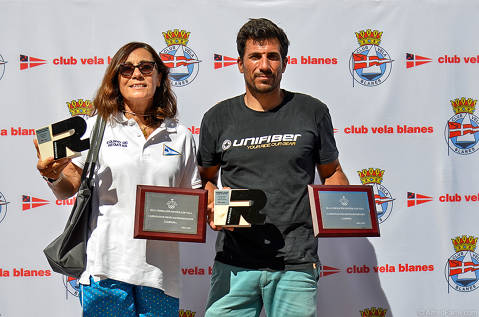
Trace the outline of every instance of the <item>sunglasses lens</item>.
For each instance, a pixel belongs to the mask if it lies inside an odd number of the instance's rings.
[[[133,74],[136,67],[138,67],[139,71],[144,75],[151,75],[153,72],[155,66],[155,62],[141,62],[137,65],[134,65],[127,63],[120,64],[119,68],[119,72],[122,76],[127,77],[131,77]]]
[[[130,64],[121,64],[119,68],[119,72],[122,76],[129,77],[134,73],[135,66],[134,66]]]
[[[140,71],[143,75],[149,75],[153,72],[155,63],[143,62],[145,63],[140,63],[140,65],[138,65],[138,67]]]

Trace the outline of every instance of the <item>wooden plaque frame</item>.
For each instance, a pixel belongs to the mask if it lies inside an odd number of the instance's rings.
[[[207,197],[207,191],[200,189],[190,189],[167,187],[144,185],[137,185],[134,233],[134,238],[139,238],[155,240],[163,240],[187,242],[195,242],[204,243],[206,239],[206,219]],[[152,231],[148,231],[144,230],[145,202],[145,196],[147,192],[157,193],[161,193],[173,195],[189,195],[198,197],[198,209],[191,212],[197,212],[197,228],[195,234],[190,234],[170,232]]]
[[[373,187],[369,185],[308,185],[308,189],[313,223],[314,232],[316,237],[379,237],[380,233],[374,197]],[[320,192],[329,192],[327,191],[343,192],[347,196],[347,192],[362,192],[367,194],[369,213],[371,224],[371,228],[366,229],[350,228],[324,228],[322,213],[321,206]]]

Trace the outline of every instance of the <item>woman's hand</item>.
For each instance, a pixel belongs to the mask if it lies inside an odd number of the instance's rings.
[[[45,159],[41,158],[37,139],[33,140],[37,153],[38,160],[37,164],[37,168],[41,175],[47,178],[55,180],[59,178],[67,165],[71,162],[71,158],[63,158],[55,161],[53,157],[49,157]]]
[[[52,190],[57,199],[65,199],[71,197],[76,194],[80,186],[81,180],[82,170],[83,169],[72,163],[71,158],[64,158],[57,160],[55,160],[51,157],[45,159],[41,158],[38,145],[38,141],[34,139],[34,144],[37,151],[38,162],[37,163],[37,168],[41,175],[47,178],[58,181],[53,183],[49,182],[49,186]]]

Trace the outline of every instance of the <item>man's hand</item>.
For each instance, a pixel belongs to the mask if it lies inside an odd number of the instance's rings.
[[[213,201],[209,202],[208,206],[207,207],[207,219],[208,223],[212,230],[219,231],[224,229],[227,230],[232,231],[235,229],[230,227],[216,226],[214,223],[214,198]],[[230,187],[223,187],[223,189],[230,189]]]
[[[206,218],[208,223],[212,230],[218,231],[224,229],[232,231],[235,228],[225,228],[221,226],[215,226],[214,221],[214,190],[219,188],[215,185],[217,184],[218,172],[220,167],[218,165],[211,167],[199,167],[199,170],[203,185],[203,186],[208,192],[208,204],[206,214]],[[224,187],[225,189],[229,189],[229,187]]]

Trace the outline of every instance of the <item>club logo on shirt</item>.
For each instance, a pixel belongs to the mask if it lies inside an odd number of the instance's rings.
[[[376,30],[367,29],[355,33],[360,47],[355,50],[351,55],[350,62],[350,72],[353,78],[353,87],[355,81],[362,85],[370,87],[378,85],[382,83],[389,77],[392,67],[392,60],[388,52],[383,48],[379,46],[383,32]]]
[[[223,141],[222,147],[223,151],[224,151],[228,150],[231,146],[232,144],[231,140],[227,139]]]
[[[385,171],[378,168],[367,168],[357,172],[363,185],[372,185],[374,193],[378,220],[380,224],[385,221],[390,215],[392,211],[393,207],[393,201],[395,200],[391,195],[387,188],[382,185],[383,176]]]
[[[166,145],[163,145],[163,155],[166,156],[172,156],[181,155],[181,153]]]
[[[124,147],[124,148],[128,147],[128,142],[127,140],[123,141],[115,140],[107,140],[106,144],[107,144],[108,147]]]
[[[452,243],[456,253],[453,254],[448,260],[445,267],[445,277],[448,283],[448,292],[451,287],[455,290],[461,292],[470,292],[476,290],[479,286],[478,279],[479,281],[479,254],[474,252],[476,248],[478,237],[470,236],[462,235],[464,236],[452,239]]]
[[[0,223],[3,221],[6,215],[7,211],[7,205],[10,203],[8,202],[7,202],[5,197],[0,191]]]
[[[474,115],[475,108],[477,101],[471,98],[462,97],[454,100],[450,100],[455,115],[449,119],[446,125],[444,135],[445,135],[445,139],[449,149],[458,154],[463,155],[472,154],[478,150],[479,134],[479,118]]]
[[[165,41],[168,46],[160,51],[160,57],[165,65],[170,68],[170,73],[169,75],[172,85],[176,87],[181,87],[189,84],[195,79],[198,73],[200,60],[192,49],[186,46],[189,40],[190,32],[183,30],[174,29],[163,33]]]

